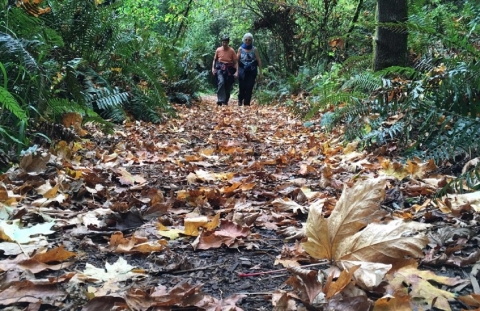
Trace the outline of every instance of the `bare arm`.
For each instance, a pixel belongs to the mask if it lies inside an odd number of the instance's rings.
[[[212,73],[215,74],[216,72],[215,63],[216,65],[217,56],[217,52],[216,50],[214,57],[212,65]]]
[[[236,59],[235,63],[236,73],[238,74],[239,65],[239,61],[240,57],[239,59],[240,47],[236,55]]]
[[[263,77],[262,66],[260,57],[257,49],[255,48],[254,50],[258,66],[260,77],[261,78]]]

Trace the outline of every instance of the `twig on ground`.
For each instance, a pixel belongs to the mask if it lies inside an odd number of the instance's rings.
[[[238,276],[241,277],[257,276],[266,274],[270,274],[287,271],[288,269],[289,268],[285,268],[283,269],[273,270],[261,272],[249,273],[238,273]],[[325,261],[313,264],[298,266],[301,268],[305,268],[317,266],[324,265],[328,262],[325,259]]]
[[[221,266],[221,264],[214,264],[216,265],[211,265],[203,267],[194,268],[192,269],[180,270],[169,272],[171,274],[178,274],[182,273],[193,272],[197,271],[204,270],[216,267]]]

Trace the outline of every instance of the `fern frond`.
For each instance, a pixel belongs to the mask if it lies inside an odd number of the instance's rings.
[[[386,144],[390,140],[398,138],[398,135],[404,132],[406,127],[404,122],[399,121],[394,124],[390,126],[384,126],[378,127],[374,130],[369,133],[362,138],[363,143],[367,146],[374,144],[381,145]]]
[[[8,90],[1,86],[0,87],[0,104],[2,105],[2,109],[5,109],[10,112],[14,115],[21,121],[27,121],[28,118],[26,113],[24,109],[20,106],[14,97]]]
[[[377,23],[376,27],[377,26],[389,30],[396,33],[408,33],[408,26],[406,22],[384,22],[382,23]]]
[[[366,55],[356,56],[352,56],[346,59],[342,64],[342,71],[344,71],[348,72],[352,70],[357,70],[362,71],[366,69],[369,69],[373,67],[373,58],[371,54],[364,54]]]
[[[392,66],[378,71],[374,73],[375,76],[384,77],[389,77],[391,76],[398,77],[399,75],[407,77],[408,79],[412,79],[416,76],[417,72],[416,70],[410,67],[394,66]]]
[[[120,92],[117,88],[110,90],[107,88],[88,88],[84,93],[86,100],[87,105],[91,105],[92,106],[96,105],[99,109],[104,110],[110,107],[119,106],[123,105],[125,103],[129,100],[129,96],[128,92]]]
[[[463,193],[467,191],[476,191],[480,190],[480,162],[479,162],[473,166],[465,172],[460,175],[452,180],[440,190],[437,194],[437,196],[442,196],[446,195],[449,191],[453,190],[458,193]]]
[[[365,72],[367,73],[358,74],[354,76],[343,84],[341,88],[342,90],[346,90],[351,89],[357,91],[366,93],[370,93],[382,87],[382,82],[381,78],[370,72]]]
[[[64,98],[50,98],[47,102],[47,108],[45,112],[45,116],[49,116],[53,121],[59,120],[59,119],[63,114],[71,112],[75,112],[83,116],[86,114],[87,108],[85,106]]]
[[[155,108],[158,104],[155,102],[153,97],[150,97],[141,92],[136,90],[134,94],[133,100],[128,103],[125,108],[135,116],[141,116],[142,119],[154,123],[159,123],[163,121],[158,112]]]
[[[94,112],[92,111],[88,111],[88,113],[84,116],[83,121],[83,123],[91,123],[99,125],[101,128],[101,130],[107,133],[112,133],[113,131],[114,125],[113,123],[106,120]]]
[[[126,113],[123,107],[115,106],[110,106],[105,109],[105,110],[100,113],[103,117],[116,123],[120,123],[126,119],[127,117]]]
[[[416,70],[424,72],[428,72],[434,69],[434,67],[435,67],[433,63],[434,61],[433,57],[425,55],[422,55],[422,56],[419,60],[415,62],[414,67]]]
[[[345,92],[333,92],[326,96],[314,96],[310,99],[312,102],[312,107],[305,117],[307,120],[311,118],[321,109],[326,107],[331,104],[337,105],[340,103],[344,103],[348,104],[352,103],[355,99],[355,95],[359,95]]]
[[[14,38],[8,34],[0,32],[0,55],[4,64],[10,62],[19,64],[23,66],[32,72],[38,72],[39,66],[36,61],[33,57],[24,47],[24,40],[19,40]]]

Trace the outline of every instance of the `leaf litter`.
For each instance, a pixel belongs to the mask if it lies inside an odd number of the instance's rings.
[[[77,142],[56,142],[52,146],[33,149],[14,167],[0,177],[0,307],[15,310],[273,310],[466,310],[480,307],[477,263],[480,259],[478,233],[478,192],[434,198],[433,194],[452,177],[440,174],[432,161],[409,160],[404,163],[400,159],[379,154],[382,149],[370,153],[360,150],[356,142],[344,145],[339,138],[343,128],[327,133],[314,123],[307,127],[281,107],[217,107],[211,97],[191,107],[177,106],[178,118],[159,125],[135,121],[126,122],[111,134],[103,134],[90,125],[84,126],[89,133]]]

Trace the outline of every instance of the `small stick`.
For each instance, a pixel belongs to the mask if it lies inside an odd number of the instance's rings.
[[[257,276],[267,274],[271,274],[279,272],[283,272],[288,270],[288,268],[284,268],[284,269],[273,270],[261,272],[251,273],[238,273],[238,276],[241,277]],[[323,262],[312,264],[302,266],[298,266],[301,268],[305,268],[317,266],[326,264],[326,261]]]
[[[197,271],[204,270],[216,267],[221,266],[221,264],[213,264],[215,265],[204,266],[206,267],[201,267],[190,269],[182,270],[178,270],[170,272],[170,274],[175,274],[184,273],[193,272]]]
[[[21,244],[17,241],[15,241],[23,253],[27,258],[28,259],[30,259],[30,257],[26,251],[24,249]]]

